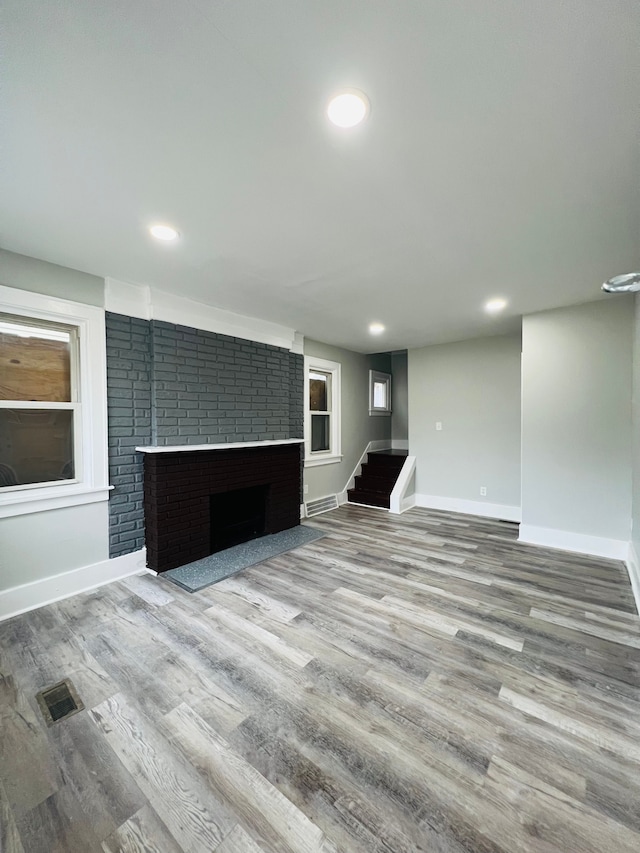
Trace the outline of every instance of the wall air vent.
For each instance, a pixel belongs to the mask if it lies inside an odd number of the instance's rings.
[[[338,504],[337,495],[332,495],[308,502],[305,505],[306,516],[309,517],[317,515],[337,508]]]

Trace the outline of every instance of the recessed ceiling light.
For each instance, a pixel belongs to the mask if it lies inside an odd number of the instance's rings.
[[[178,231],[171,226],[158,224],[150,227],[150,232],[153,237],[159,240],[166,241],[172,241],[178,238]]]
[[[504,309],[507,305],[507,300],[503,298],[495,298],[486,302],[484,308],[485,311],[490,314],[494,314],[498,313]]]
[[[369,326],[369,333],[376,335],[380,334],[385,331],[385,326],[380,323],[371,323]]]
[[[354,90],[347,90],[334,97],[330,100],[327,109],[327,114],[330,121],[335,125],[341,128],[350,128],[355,126],[362,122],[369,112],[369,103],[368,99],[364,93]]]
[[[602,285],[602,290],[609,293],[630,292],[636,292],[640,291],[640,273],[635,272],[616,276],[610,279]]]

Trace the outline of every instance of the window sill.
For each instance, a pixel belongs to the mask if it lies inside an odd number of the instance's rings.
[[[322,457],[308,458],[304,460],[304,467],[314,467],[322,465],[333,464],[338,463],[342,461],[343,457],[342,455],[331,455]]]
[[[391,416],[392,412],[389,410],[369,410],[369,415],[372,416]]]
[[[63,487],[57,486],[52,488],[28,490],[22,493],[15,492],[0,494],[0,518],[15,516],[104,501],[108,500],[112,486],[93,488],[81,484],[75,486]]]

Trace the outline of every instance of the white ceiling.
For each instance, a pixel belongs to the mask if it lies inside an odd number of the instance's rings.
[[[393,349],[506,331],[522,313],[599,298],[600,281],[640,265],[639,121],[640,91],[640,4],[632,0],[138,0],[4,0],[5,42],[0,240],[4,248],[104,276],[150,285],[233,311],[291,326],[308,336],[362,351]],[[366,91],[372,109],[366,124],[350,132],[330,127],[323,114],[328,97],[345,86]],[[158,246],[145,231],[154,220],[174,224],[183,235],[178,245]],[[484,316],[482,302],[497,294],[509,298],[508,318]],[[366,328],[373,319],[387,324],[387,333],[372,339]]]

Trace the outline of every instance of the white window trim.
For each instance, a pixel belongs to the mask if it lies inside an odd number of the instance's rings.
[[[369,416],[388,416],[392,414],[391,403],[391,375],[380,371],[370,370],[369,373]],[[374,385],[377,381],[379,383],[384,382],[387,386],[387,406],[383,407],[376,407],[374,404]]]
[[[305,417],[304,427],[305,443],[305,456],[304,467],[310,467],[342,462],[341,445],[341,367],[340,363],[305,355],[305,381],[304,385]],[[331,374],[330,443],[330,450],[311,452],[311,415],[309,403],[310,384],[309,380],[310,372],[315,370],[326,373]]]
[[[0,490],[0,518],[107,500],[109,495],[107,441],[106,350],[104,309],[0,285],[0,311],[29,318],[75,326],[78,330],[79,386],[81,406],[80,477],[75,480],[19,490]]]

